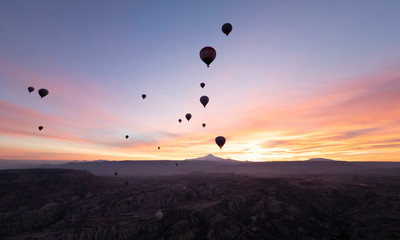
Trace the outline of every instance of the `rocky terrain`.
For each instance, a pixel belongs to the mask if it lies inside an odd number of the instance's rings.
[[[96,176],[86,171],[59,169],[31,169],[27,170],[0,170],[0,239],[63,239],[250,239],[400,239],[400,174],[356,174],[310,175],[274,178],[258,178],[226,173],[198,173],[170,176],[146,177],[120,176],[106,177]],[[157,220],[155,216],[157,211],[162,211],[162,220]]]
[[[109,176],[113,176],[115,172],[118,172],[118,176],[171,176],[198,173],[233,173],[243,175],[262,177],[281,177],[316,174],[358,174],[363,173],[367,174],[371,173],[390,174],[394,173],[395,175],[400,173],[400,162],[355,162],[337,161],[326,159],[317,158],[306,161],[261,162],[246,162],[220,158],[210,155],[204,157],[193,159],[189,159],[182,161],[103,161],[81,162],[73,162],[55,165],[50,164],[38,166],[42,168],[59,168],[85,170],[97,175]]]

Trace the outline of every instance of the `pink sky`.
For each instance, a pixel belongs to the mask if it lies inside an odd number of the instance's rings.
[[[73,3],[23,4],[0,3],[0,20],[9,24],[0,26],[0,106],[0,159],[71,160],[159,160],[166,159],[181,160],[210,154],[239,160],[262,161],[303,160],[315,157],[322,157],[353,161],[400,161],[400,28],[394,24],[400,10],[400,2],[372,3],[331,3],[325,2],[301,4],[291,1],[284,3],[230,3],[226,9],[222,3],[210,9],[196,3],[183,5],[156,3],[131,4],[125,3],[96,5],[96,11],[89,5],[77,5]],[[199,49],[209,45],[215,47],[218,56],[208,69],[199,57]],[[41,100],[36,91],[28,94],[27,86],[49,89],[50,94]],[[228,20],[234,27],[228,38],[219,29]],[[221,151],[213,140],[221,134],[227,138],[226,144]],[[210,101],[205,109],[198,100],[203,94],[209,96]],[[188,123],[184,117],[189,112],[194,116]],[[197,13],[208,10],[208,17]],[[206,83],[204,90],[198,85],[202,82]],[[43,131],[38,131],[39,124],[44,126]],[[140,97],[144,93],[148,94],[145,100]]]

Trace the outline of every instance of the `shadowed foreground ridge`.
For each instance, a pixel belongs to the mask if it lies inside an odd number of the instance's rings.
[[[0,171],[0,239],[400,239],[399,221],[400,217],[400,175],[385,176],[381,175],[352,174],[342,175],[275,178],[266,179],[249,177],[226,173],[205,173],[158,177],[99,177],[82,170],[40,169],[10,170]],[[163,213],[163,220],[157,221],[154,214],[161,209]]]

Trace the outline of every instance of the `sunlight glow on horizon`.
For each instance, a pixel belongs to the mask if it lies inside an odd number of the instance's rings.
[[[315,157],[352,161],[400,161],[400,28],[393,23],[398,17],[400,1],[388,1],[384,3],[340,2],[309,2],[302,4],[295,2],[233,3],[219,2],[204,15],[198,12],[210,8],[201,3],[150,3],[135,4],[127,2],[96,4],[40,1],[36,3],[0,2],[0,20],[8,23],[0,26],[1,37],[0,44],[0,159],[55,160],[181,160],[200,157],[208,154],[244,161],[281,161],[304,160]],[[206,45],[213,45],[218,52],[215,60],[208,69],[199,57],[199,50]],[[27,86],[49,89],[50,94],[41,100],[36,92],[28,93]],[[225,21],[233,23],[233,32],[227,37],[219,29]],[[215,143],[214,138],[221,135],[228,139],[221,151]],[[204,94],[211,98],[205,109],[198,100]],[[188,123],[184,116],[189,112],[194,116]],[[41,132],[36,129],[39,125],[45,126]],[[204,90],[198,85],[202,82],[206,83]],[[142,93],[148,94],[144,101],[141,97]]]

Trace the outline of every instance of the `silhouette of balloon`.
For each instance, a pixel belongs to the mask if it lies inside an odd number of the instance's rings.
[[[203,88],[205,87],[205,83],[201,83],[200,85],[202,89]]]
[[[145,99],[146,98],[146,94],[142,94],[142,98]]]
[[[204,109],[205,107],[208,103],[209,102],[209,98],[206,96],[202,96],[200,99],[201,104],[204,106]]]
[[[182,119],[178,119],[178,122],[181,123],[182,121]]]
[[[29,94],[30,93],[34,91],[34,87],[28,87]]]
[[[158,150],[160,150],[160,147],[158,147]]]
[[[203,62],[207,65],[208,68],[211,63],[212,63],[216,56],[216,52],[215,49],[209,46],[202,48],[200,52],[200,57]]]
[[[43,126],[40,126],[38,128],[40,132],[43,128]]]
[[[128,139],[129,137],[129,135],[125,135],[125,138]]]
[[[188,112],[185,116],[188,122],[192,117],[193,116],[189,113]]]
[[[232,30],[232,25],[230,23],[227,23],[223,24],[222,28],[222,32],[224,33],[228,36],[229,34]]]
[[[220,148],[221,150],[224,145],[226,141],[226,140],[223,136],[220,136],[216,137],[215,141],[216,143]]]
[[[160,211],[158,211],[155,215],[156,218],[159,222],[163,217],[163,213]]]
[[[204,123],[202,124],[203,128],[205,128],[206,124]]]
[[[48,95],[49,93],[50,92],[46,89],[39,89],[38,92],[41,98],[42,98]]]

